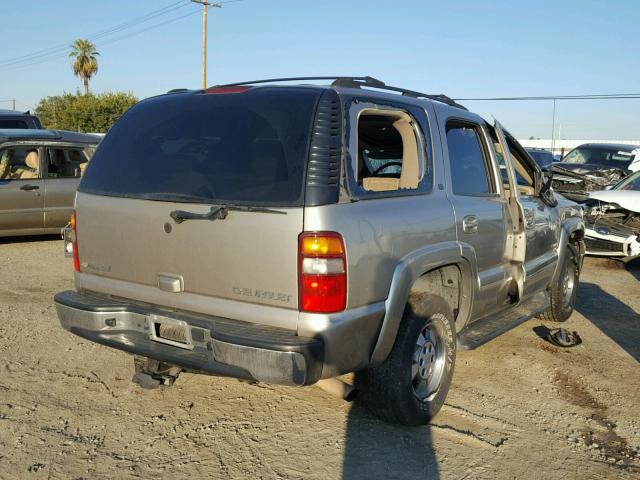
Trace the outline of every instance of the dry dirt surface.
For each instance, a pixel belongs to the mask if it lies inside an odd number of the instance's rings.
[[[131,383],[132,359],[126,354],[78,338],[60,328],[51,298],[56,291],[72,288],[72,266],[62,253],[62,241],[51,238],[0,240],[0,478],[94,479],[149,478],[354,479],[392,478],[405,479],[463,478],[640,479],[640,288],[640,268],[600,259],[588,259],[582,276],[576,313],[565,326],[580,333],[584,344],[572,349],[557,348],[538,337],[533,329],[543,324],[533,319],[475,351],[459,352],[453,386],[445,405],[430,427],[404,428],[383,424],[357,404],[348,404],[314,387],[300,388],[246,384],[238,380],[183,374],[172,388],[147,391]]]

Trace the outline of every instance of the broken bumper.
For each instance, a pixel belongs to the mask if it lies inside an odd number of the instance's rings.
[[[585,237],[586,253],[590,255],[625,257],[634,257],[640,255],[640,242],[638,236],[612,233],[608,229],[596,228],[587,228],[585,231]]]
[[[157,306],[86,292],[65,291],[57,294],[54,299],[61,325],[67,330],[79,336],[100,344],[181,367],[187,370],[210,374],[285,385],[309,385],[320,379],[322,369],[324,346],[321,339],[301,337],[288,330],[227,319],[167,310]]]

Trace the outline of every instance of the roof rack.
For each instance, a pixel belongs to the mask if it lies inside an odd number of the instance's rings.
[[[331,86],[349,88],[359,88],[366,87],[396,92],[413,98],[423,98],[437,101],[446,104],[450,106],[467,110],[466,108],[447,96],[442,94],[427,94],[402,88],[387,85],[382,81],[370,76],[319,76],[317,77],[288,77],[238,82],[221,85],[217,85],[214,87],[225,87],[254,84],[258,84],[295,81],[320,80],[332,80]]]

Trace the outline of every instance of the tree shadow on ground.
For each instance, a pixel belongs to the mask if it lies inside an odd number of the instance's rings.
[[[383,422],[358,403],[354,402],[350,411],[347,422],[343,471],[342,479],[347,480],[393,479],[410,479],[433,480],[440,478],[429,426],[415,427],[408,427],[392,425]]]
[[[614,341],[637,361],[640,362],[640,315],[634,310],[617,298],[608,293],[595,284],[581,282],[578,291],[576,310],[591,322]]]

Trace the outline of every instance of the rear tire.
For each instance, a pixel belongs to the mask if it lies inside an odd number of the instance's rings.
[[[539,315],[542,320],[554,322],[565,322],[572,314],[575,307],[580,270],[578,255],[576,249],[572,244],[567,244],[566,251],[561,271],[556,282],[549,289],[551,307],[545,312]]]
[[[444,402],[452,380],[455,362],[456,350],[454,321],[450,306],[441,297],[425,293],[412,294],[405,309],[393,349],[389,356],[381,365],[368,368],[356,374],[356,386],[360,392],[357,399],[382,420],[411,426],[427,424],[437,414]]]

